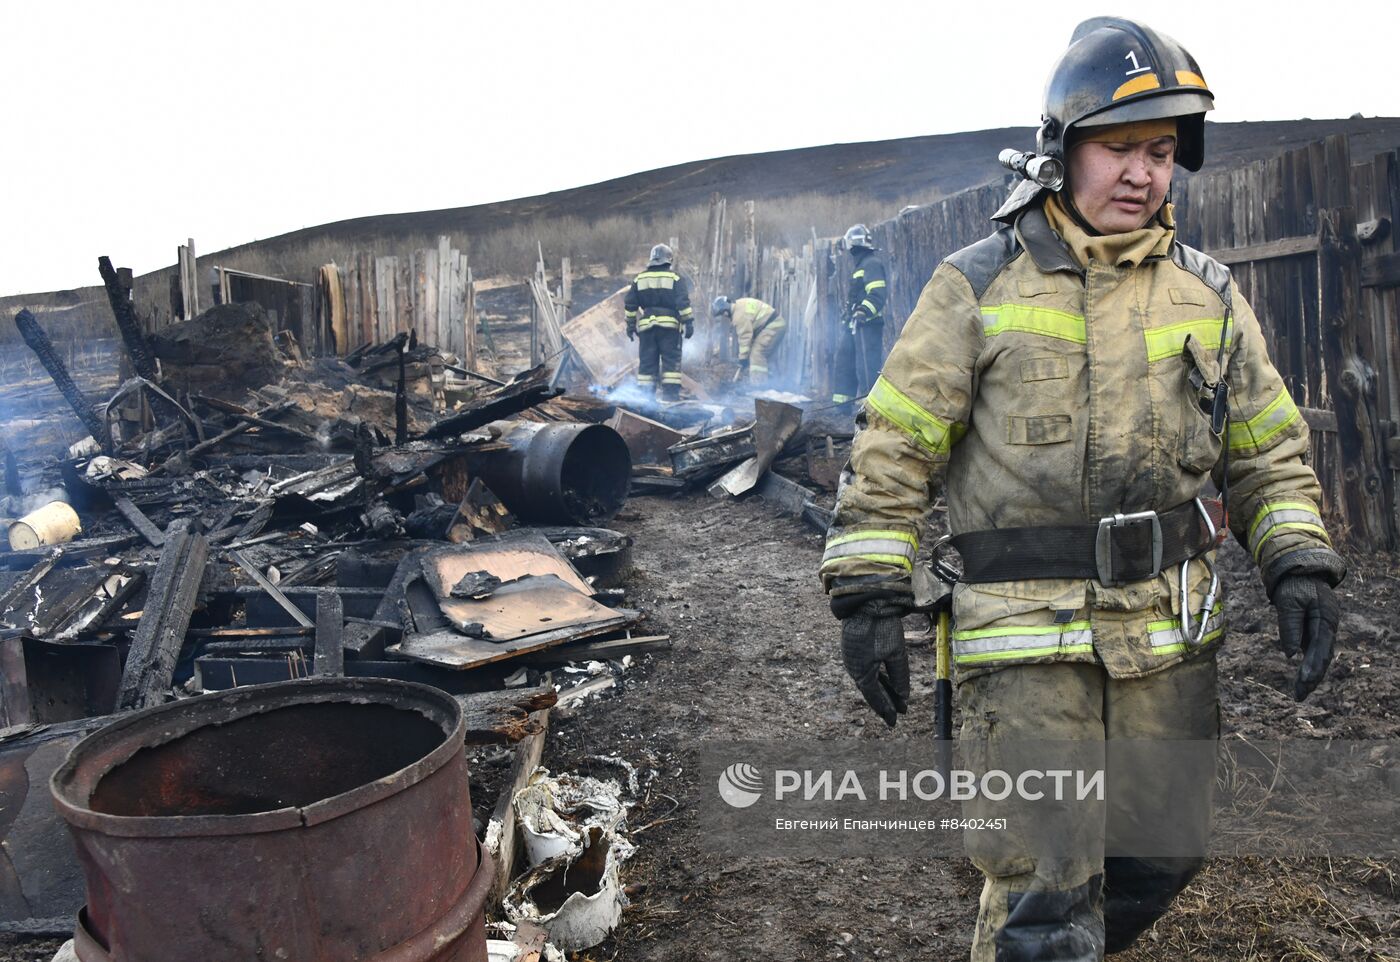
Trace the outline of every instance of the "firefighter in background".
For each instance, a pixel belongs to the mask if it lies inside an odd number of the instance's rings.
[[[625,313],[628,339],[639,341],[639,360],[638,383],[642,388],[655,391],[659,382],[661,400],[679,402],[681,385],[682,328],[686,339],[693,337],[693,314],[686,281],[672,269],[673,252],[667,244],[657,244],[651,250],[646,270],[636,276],[625,296]]]
[[[842,630],[842,660],[869,704],[892,727],[909,700],[909,668],[901,619],[911,606],[911,572],[929,499],[944,484],[949,523],[965,572],[953,595],[953,637],[964,747],[1040,739],[1102,745],[1212,743],[1219,735],[1216,657],[1226,630],[1214,560],[1221,517],[1258,565],[1286,655],[1301,655],[1293,695],[1301,701],[1324,679],[1341,613],[1333,590],[1346,573],[1319,517],[1320,486],[1307,462],[1309,430],[1269,356],[1258,320],[1223,264],[1179,242],[1168,194],[1175,163],[1195,172],[1204,164],[1204,117],[1214,100],[1194,59],[1175,41],[1131,20],[1096,18],[1080,24],[1049,79],[1034,166],[1020,158],[1025,180],[996,214],[997,232],[949,257],[934,271],[864,406],[820,572]],[[1062,857],[1037,857],[1047,822],[1025,819],[1009,853],[968,832],[967,848],[985,877],[972,953],[973,962],[1091,962],[1133,944],[1199,870],[1210,825],[1212,777],[1164,766],[1145,778],[1112,785],[1108,820],[1086,821],[1090,835],[1130,839],[1163,826],[1187,830],[1203,844],[1178,857],[1078,846]],[[1212,480],[1225,503],[1211,506],[1201,495]],[[974,817],[992,803],[971,803]]]
[[[844,320],[837,342],[832,401],[844,410],[853,411],[855,398],[868,394],[879,373],[883,356],[884,308],[887,298],[887,277],[884,264],[876,255],[873,237],[865,225],[857,224],[848,229],[843,238],[843,245],[850,251],[853,267],[848,283]]]
[[[740,373],[746,376],[749,385],[756,388],[765,386],[769,378],[771,362],[785,331],[786,322],[774,307],[757,298],[745,297],[732,300],[721,294],[711,304],[711,317],[725,317],[732,323],[737,337]]]

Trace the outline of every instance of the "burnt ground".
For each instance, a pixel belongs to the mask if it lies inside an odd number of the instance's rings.
[[[628,584],[629,603],[650,612],[644,631],[670,633],[673,651],[644,658],[623,676],[617,689],[571,710],[553,712],[543,763],[555,771],[589,771],[588,755],[613,754],[657,774],[629,818],[639,850],[623,869],[633,899],[615,936],[578,958],[597,960],[964,960],[972,930],[981,878],[964,860],[900,861],[859,858],[790,860],[728,857],[716,854],[699,831],[696,807],[714,786],[696,782],[695,757],[703,739],[802,737],[916,739],[931,737],[932,651],[914,648],[915,688],[910,714],[892,734],[865,708],[839,665],[836,628],[815,581],[822,539],[796,519],[776,514],[758,498],[726,503],[696,493],[674,500],[650,497],[632,499],[612,525],[634,536],[636,570]],[[1132,962],[1185,958],[1225,962],[1393,962],[1400,959],[1400,859],[1214,859],[1140,946],[1113,958]],[[1353,560],[1353,573],[1342,589],[1344,613],[1339,650],[1328,680],[1303,706],[1290,699],[1292,670],[1273,646],[1273,616],[1243,554],[1232,547],[1225,562],[1232,632],[1221,660],[1224,728],[1251,738],[1307,737],[1394,738],[1400,735],[1399,572],[1393,556]],[[0,962],[48,962],[59,941],[0,941]]]
[[[810,737],[931,738],[932,651],[916,648],[914,700],[909,715],[892,734],[868,711],[840,667],[835,624],[815,581],[822,539],[796,519],[777,515],[758,499],[724,503],[699,494],[677,499],[634,498],[612,525],[635,536],[636,571],[629,585],[629,602],[650,612],[650,629],[672,634],[674,651],[644,659],[613,692],[553,721],[544,763],[555,770],[587,768],[586,755],[610,752],[659,773],[631,818],[639,851],[625,866],[625,881],[635,893],[616,936],[582,957],[601,960],[714,960],[966,959],[981,878],[964,860],[899,861],[856,858],[791,860],[728,857],[715,854],[700,834],[695,806],[714,786],[695,780],[696,747],[704,740]],[[1214,859],[1143,942],[1115,958],[1131,962],[1179,958],[1257,962],[1383,962],[1400,960],[1400,859]],[[1253,738],[1309,737],[1394,738],[1400,734],[1399,571],[1394,557],[1353,559],[1353,574],[1341,589],[1344,612],[1339,648],[1328,681],[1302,706],[1290,697],[1292,669],[1274,647],[1274,617],[1243,553],[1231,546],[1225,563],[1232,631],[1221,658],[1224,729]]]

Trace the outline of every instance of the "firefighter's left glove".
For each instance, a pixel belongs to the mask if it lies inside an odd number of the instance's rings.
[[[1296,701],[1304,701],[1323,679],[1331,662],[1340,616],[1340,607],[1332,588],[1323,578],[1312,575],[1297,575],[1283,579],[1274,589],[1272,600],[1278,615],[1280,646],[1288,656],[1303,655],[1296,678],[1294,696]]]
[[[636,341],[637,329],[635,323],[628,323],[626,327],[626,333],[629,341]]]
[[[688,339],[692,338],[694,331],[693,321],[688,320],[684,322],[684,338]]]
[[[841,640],[843,664],[871,708],[892,728],[896,725],[897,715],[907,712],[910,689],[910,670],[902,619],[907,610],[907,605],[887,599],[865,601],[853,614],[843,619]]]

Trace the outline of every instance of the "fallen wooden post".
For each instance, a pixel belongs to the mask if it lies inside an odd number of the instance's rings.
[[[525,788],[542,757],[549,713],[546,709],[530,715],[531,722],[538,722],[539,730],[518,743],[509,775],[494,809],[485,833],[485,847],[496,863],[496,873],[488,898],[488,906],[499,906],[513,879],[520,841],[513,805],[514,797]]]
[[[140,377],[152,382],[158,379],[156,364],[136,313],[131,294],[133,280],[130,268],[114,268],[109,257],[103,255],[99,260],[99,269],[115,320],[135,372]]]
[[[72,379],[44,330],[31,312],[24,308],[15,317],[15,323],[24,341],[34,352],[60,392],[88,431],[106,454],[112,454],[112,441],[106,426]]]
[[[143,612],[133,639],[120,685],[118,706],[123,709],[139,709],[162,704],[170,687],[203,576],[207,559],[208,543],[204,536],[194,531],[190,520],[182,519],[172,524],[151,582]]]

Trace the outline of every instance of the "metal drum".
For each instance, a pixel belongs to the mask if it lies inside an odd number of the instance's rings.
[[[381,679],[311,678],[202,696],[127,715],[79,742],[51,780],[53,796],[76,841],[87,884],[87,905],[79,915],[74,941],[81,962],[153,962],[164,959],[419,962],[487,962],[483,907],[495,870],[473,833],[461,708],[451,696],[426,686]]]

